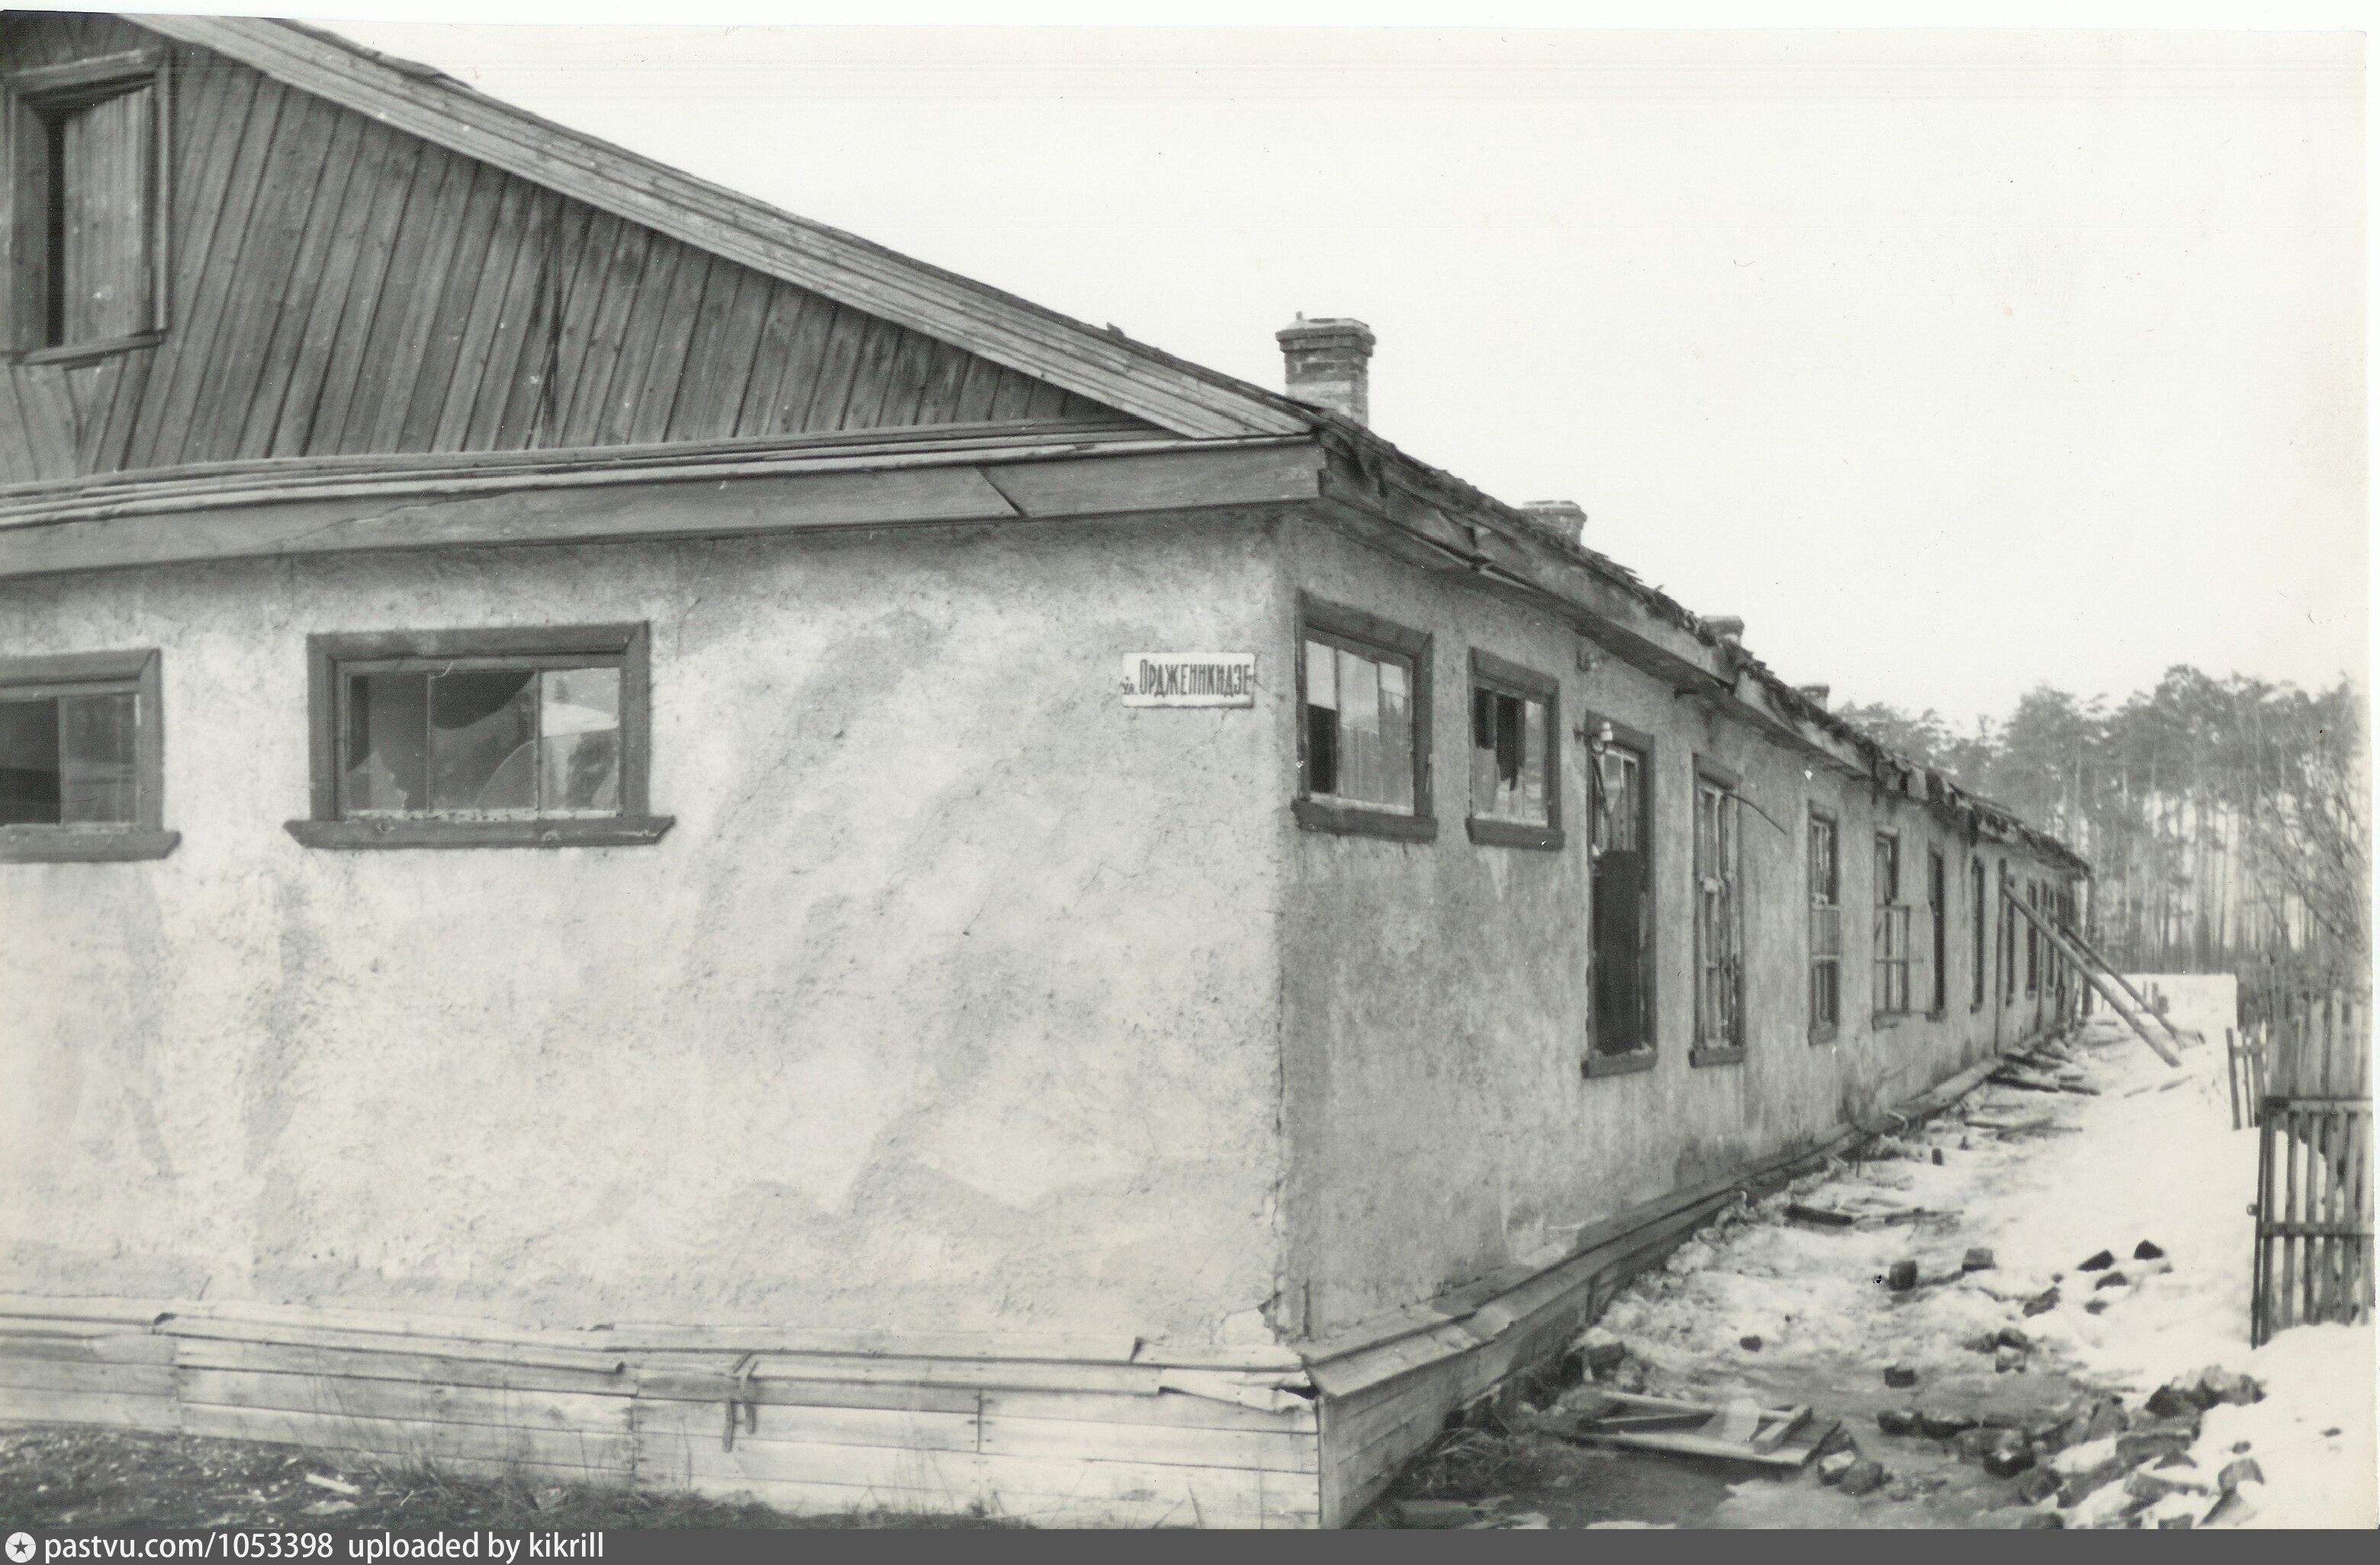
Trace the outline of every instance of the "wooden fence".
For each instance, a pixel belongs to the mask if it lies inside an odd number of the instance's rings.
[[[2243,1087],[2259,1136],[2259,1168],[2252,1300],[2252,1341],[2258,1346],[2291,1325],[2370,1321],[2374,1308],[2369,1001],[2335,995],[2289,1000],[2233,1045],[2232,1061],[2236,1127]]]

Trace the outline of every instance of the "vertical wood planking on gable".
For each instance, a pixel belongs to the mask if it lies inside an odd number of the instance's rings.
[[[732,287],[732,263],[720,262],[703,252],[689,250],[682,256],[673,286],[659,313],[658,333],[633,407],[622,407],[617,438],[636,445],[661,441],[664,437],[673,410],[689,374],[701,378],[719,373],[717,364],[691,360],[694,334],[714,287]]]
[[[637,406],[645,389],[645,375],[660,346],[663,327],[689,272],[701,272],[709,258],[674,240],[657,237],[649,251],[646,271],[625,321],[621,345],[598,416],[589,429],[584,444],[611,445],[628,440]]]
[[[565,349],[574,339],[583,350],[584,331],[575,329],[585,314],[574,302],[590,265],[589,253],[609,241],[608,215],[556,196],[555,238],[537,258],[528,284],[529,308],[513,377],[494,402],[494,422],[484,424],[475,411],[470,449],[523,449],[540,445],[565,385]]]
[[[846,404],[856,366],[872,318],[837,304],[826,336],[805,410],[788,433],[838,429],[842,411]],[[798,373],[798,366],[788,366],[789,377]]]
[[[464,361],[472,373],[456,376],[434,437],[433,450],[449,451],[470,449],[476,434],[483,444],[493,437],[516,374],[535,372],[536,365],[523,366],[524,350],[539,318],[540,287],[545,269],[552,264],[560,198],[522,181],[523,204],[515,218],[509,245],[500,219],[499,243],[491,247],[490,266],[482,280],[480,310],[492,312],[492,328],[476,353],[467,340]],[[496,256],[502,251],[507,263],[501,276],[496,270]]]
[[[450,300],[457,310],[468,307],[455,296],[467,295],[477,281],[477,263],[464,258],[477,252],[472,241],[476,233],[482,242],[497,191],[506,177],[485,165],[457,159],[458,177],[451,178],[429,215],[418,269],[395,275],[403,303],[395,329],[384,337],[373,369],[382,385],[371,420],[360,429],[351,413],[348,438],[356,450],[400,451],[415,392],[429,369],[431,345]]]
[[[188,88],[174,94],[174,111],[183,131],[174,139],[179,153],[172,195],[171,250],[175,273],[169,290],[168,336],[147,380],[126,448],[125,466],[135,468],[160,465],[155,454],[159,433],[164,427],[160,405],[167,397],[188,323],[193,319],[206,263],[225,216],[223,197],[261,78],[252,73],[200,60],[177,68],[176,80]]]
[[[509,176],[482,177],[474,202],[475,218],[467,222],[452,263],[396,447],[408,452],[438,449],[441,429],[468,422],[473,395],[488,369],[487,355],[522,241],[522,215],[530,187]]]
[[[865,341],[854,371],[851,387],[832,422],[820,427],[844,429],[865,427],[873,422],[875,409],[881,403],[893,356],[901,344],[902,331],[896,324],[868,317]]]
[[[232,454],[244,458],[272,455],[285,403],[302,356],[337,235],[351,230],[350,207],[368,202],[374,165],[362,143],[367,124],[358,116],[342,113],[332,118],[322,172],[261,359],[255,390],[249,399]]]
[[[783,435],[807,428],[808,416],[842,309],[829,299],[779,282],[779,296],[795,314],[781,362],[758,408],[756,420],[739,425],[739,434],[770,436]]]
[[[443,149],[196,46],[164,43],[174,83],[168,101],[167,320],[161,343],[69,369],[10,367],[0,405],[0,482],[240,458],[425,450],[495,450],[747,437],[990,420],[1114,417],[1110,410],[972,354]],[[54,64],[163,42],[114,18],[11,17],[0,44],[0,66]]]
[[[650,230],[622,221],[617,224],[597,275],[601,285],[577,307],[588,312],[582,347],[575,361],[565,362],[566,394],[558,395],[551,438],[539,444],[565,446],[588,444],[600,419],[625,328],[645,273],[649,252],[656,238]]]
[[[287,120],[301,116],[305,100],[269,79],[259,83],[237,143],[232,148],[222,189],[220,213],[192,292],[191,309],[176,316],[163,348],[165,364],[164,395],[150,416],[155,421],[147,465],[167,466],[186,459],[191,434],[215,392],[217,338],[230,318],[230,306],[276,144],[286,145]],[[244,323],[231,320],[234,332]]]
[[[238,456],[250,406],[260,392],[274,321],[288,309],[290,278],[321,189],[334,121],[348,116],[318,100],[294,98],[282,112],[233,275],[227,279],[225,302],[213,344],[205,356],[202,391],[184,434],[182,461],[225,460]]]
[[[325,279],[311,310],[268,454],[276,457],[316,452],[318,427],[333,444],[344,424],[391,247],[416,183],[425,173],[421,143],[370,125],[358,144],[362,165],[353,178],[360,181],[344,204],[325,258]]]
[[[773,294],[768,279],[745,268],[722,264],[713,268],[713,281],[686,359],[689,371],[680,385],[666,427],[657,438],[677,441],[725,438],[735,434],[742,405],[754,380],[761,342],[762,319]]]

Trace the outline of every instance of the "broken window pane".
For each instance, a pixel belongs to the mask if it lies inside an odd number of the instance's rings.
[[[0,700],[0,825],[56,825],[62,820],[58,701],[54,698],[28,700]]]
[[[430,792],[431,808],[443,811],[528,813],[538,807],[535,746],[539,679],[534,670],[463,668],[433,676],[430,682]]]
[[[130,691],[60,698],[60,819],[67,825],[132,825],[138,821],[138,773],[136,758],[136,693]]]
[[[346,681],[346,741],[343,795],[346,811],[355,813],[412,813],[427,810],[428,676],[422,673],[351,675]]]
[[[546,669],[540,676],[539,741],[541,756],[541,809],[546,813],[616,813],[620,762],[619,672],[618,668]]]
[[[1547,706],[1544,702],[1481,687],[1473,688],[1473,746],[1471,755],[1472,813],[1476,817],[1545,824],[1548,821],[1546,752]]]

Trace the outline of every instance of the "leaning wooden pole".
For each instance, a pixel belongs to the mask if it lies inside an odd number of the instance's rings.
[[[2177,1053],[2126,1004],[2116,988],[2102,973],[2098,965],[2088,959],[2021,899],[2010,898],[2008,902],[2082,972],[2083,976],[2164,1062],[2178,1069],[2182,1064]]]
[[[2136,988],[2100,953],[2078,933],[2060,924],[2058,929],[2060,935],[2092,960],[2126,992],[2143,1013],[2151,1016],[2178,1045],[2182,1042],[2182,1033],[2165,1015],[2155,1010]]]

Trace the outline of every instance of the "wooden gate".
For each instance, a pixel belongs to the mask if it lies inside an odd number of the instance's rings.
[[[2332,996],[2292,1003],[2267,1025],[2264,1049],[2265,1078],[2258,1119],[2260,1157],[2252,1296],[2252,1343],[2260,1345],[2291,1325],[2371,1321],[2374,1299],[2369,1019],[2365,1002]]]

